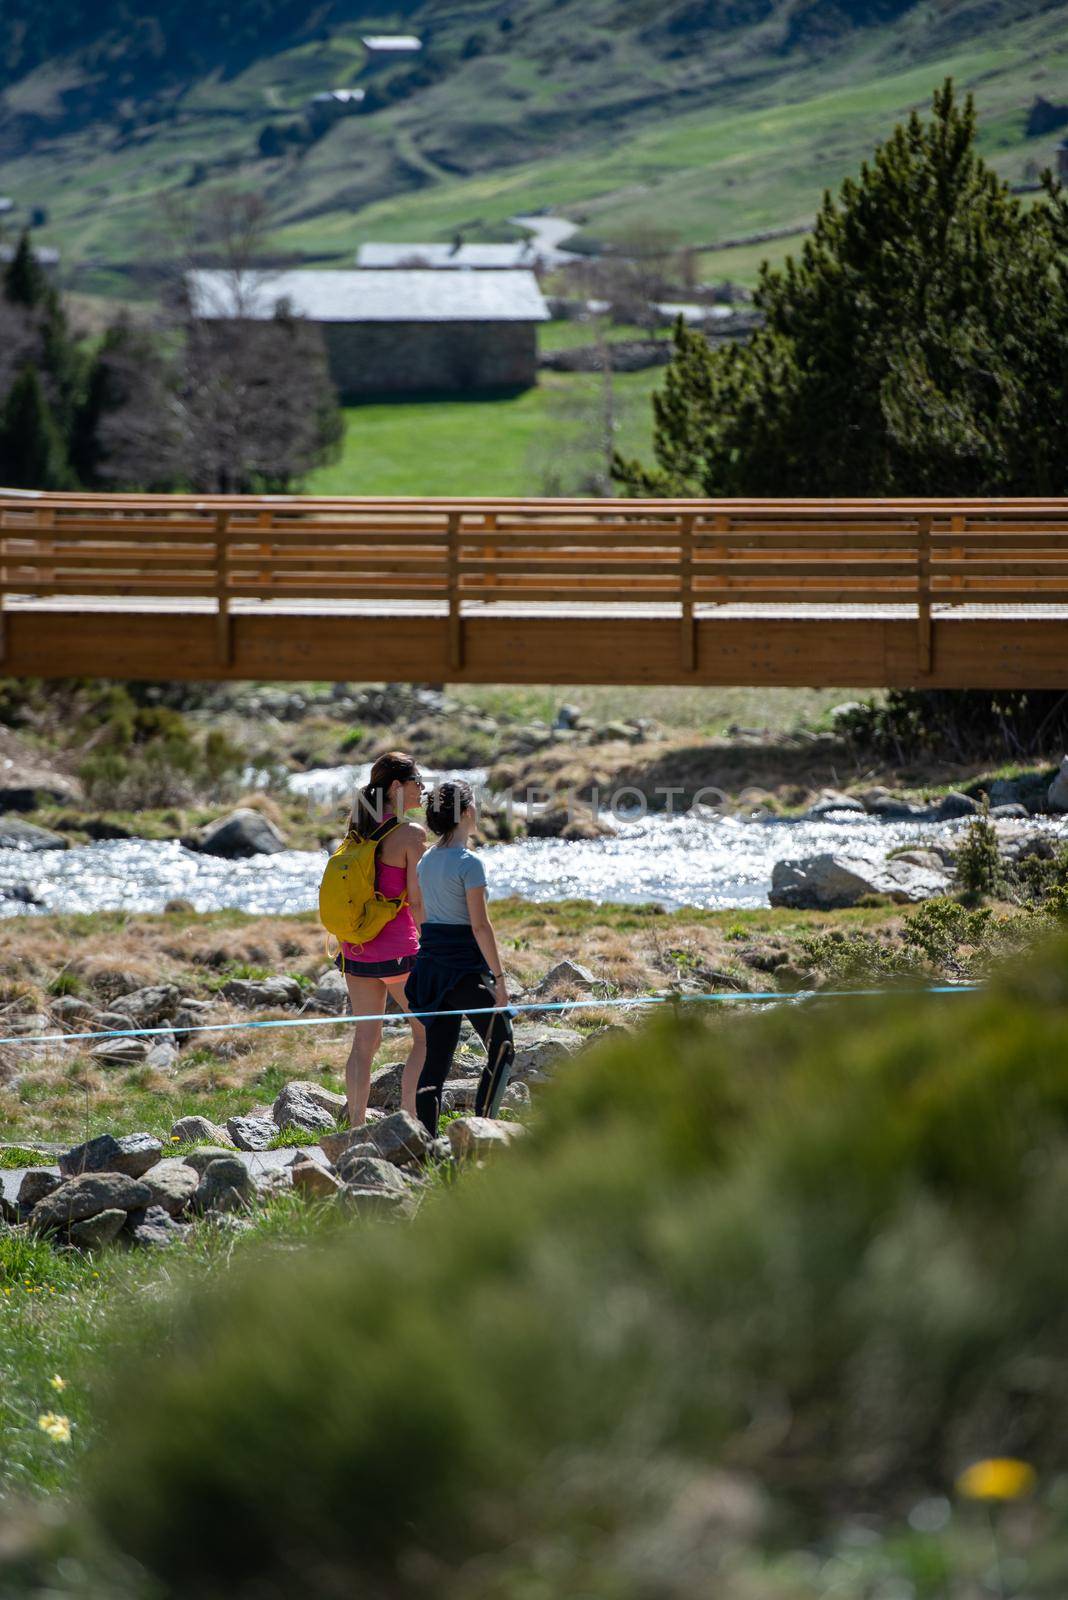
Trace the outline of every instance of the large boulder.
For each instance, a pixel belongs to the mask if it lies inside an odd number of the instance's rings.
[[[160,1160],[162,1153],[161,1141],[146,1133],[137,1133],[118,1137],[107,1134],[100,1135],[67,1151],[59,1157],[59,1169],[63,1177],[95,1172],[116,1172],[139,1178]]]
[[[119,1037],[105,1039],[91,1049],[90,1053],[94,1060],[104,1065],[118,1067],[144,1064],[148,1051],[147,1041],[141,1037]],[[120,1019],[124,1024],[127,1019]]]
[[[250,1009],[291,1006],[301,1003],[302,993],[300,985],[295,979],[283,976],[275,976],[264,979],[232,979],[223,986],[222,993],[225,998],[238,1005]]]
[[[2,816],[0,820],[0,850],[18,850],[26,853],[67,849],[67,841],[60,835],[27,822],[8,816]]]
[[[39,1232],[69,1230],[72,1225],[105,1211],[118,1209],[124,1212],[150,1203],[151,1191],[144,1181],[117,1172],[85,1173],[71,1178],[37,1202],[29,1216],[29,1226]]]
[[[1047,792],[1047,802],[1050,809],[1057,813],[1068,812],[1068,754],[1063,759],[1059,770],[1049,786]]]
[[[576,1032],[560,1030],[556,1033],[517,1041],[515,1058],[511,1074],[512,1080],[530,1083],[547,1082],[561,1061],[576,1053],[583,1043],[582,1036]]]
[[[833,789],[822,790],[817,798],[806,810],[804,817],[808,819],[818,819],[833,813],[849,812],[865,814],[866,810],[864,803],[858,798]]]
[[[344,1113],[346,1105],[345,1097],[306,1082],[293,1081],[289,1083],[281,1090],[274,1103],[272,1113],[275,1124],[279,1129],[294,1128],[309,1132],[331,1132],[336,1128],[338,1117]]]
[[[447,1133],[452,1152],[457,1161],[481,1158],[506,1148],[524,1135],[526,1129],[518,1123],[483,1117],[455,1118],[448,1126]]]
[[[867,895],[885,896],[898,903],[915,903],[947,892],[949,881],[946,874],[895,859],[877,862],[859,855],[827,853],[798,860],[778,862],[774,864],[769,901],[772,906],[794,909],[836,909],[855,905]]]
[[[62,806],[78,804],[84,799],[82,785],[75,779],[43,767],[6,759],[0,766],[0,811],[31,811],[43,804]]]
[[[191,1203],[198,1187],[199,1178],[195,1170],[181,1159],[169,1158],[159,1162],[146,1173],[144,1180],[150,1189],[152,1206],[161,1208],[167,1213],[174,1216],[180,1215]]]
[[[397,1062],[382,1067],[372,1072],[368,1103],[370,1107],[386,1111],[393,1111],[400,1107],[402,1077],[404,1062]]]
[[[236,1155],[221,1156],[210,1162],[203,1173],[195,1193],[195,1204],[200,1211],[239,1211],[247,1208],[254,1196],[254,1188],[248,1170]]]
[[[934,815],[939,821],[956,819],[977,814],[980,808],[978,802],[970,796],[960,791],[949,791],[936,806]]]
[[[368,1142],[372,1143],[383,1160],[401,1167],[421,1165],[428,1157],[433,1140],[423,1124],[404,1111],[398,1111],[378,1122],[367,1127]]]
[[[249,808],[239,808],[225,818],[207,827],[201,835],[197,847],[201,852],[232,859],[246,859],[262,854],[278,853],[288,848],[286,840],[277,827],[259,811]]]

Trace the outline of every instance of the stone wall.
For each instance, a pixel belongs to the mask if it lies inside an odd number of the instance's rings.
[[[449,391],[528,387],[536,383],[537,361],[536,324],[515,322],[441,323],[348,323],[322,324],[332,377],[343,400],[373,394]]]

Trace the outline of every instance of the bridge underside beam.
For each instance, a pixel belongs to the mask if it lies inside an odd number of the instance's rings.
[[[444,616],[294,614],[231,614],[224,637],[215,615],[39,608],[8,611],[0,675],[50,678],[84,676],[124,679],[211,681],[223,679],[507,683],[990,688],[1068,688],[1068,621],[1064,617],[946,614],[931,619],[930,671],[924,671],[926,652],[914,617],[826,615],[817,617],[715,616],[697,618],[685,639],[678,618],[659,616],[476,616],[464,618],[459,633]]]

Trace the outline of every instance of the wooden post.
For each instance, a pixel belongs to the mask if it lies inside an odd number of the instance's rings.
[[[681,616],[681,667],[684,672],[694,672],[696,664],[696,643],[694,611],[693,573],[694,515],[685,513],[680,519],[679,530],[679,561]]]
[[[217,651],[220,665],[229,668],[232,664],[232,623],[229,610],[228,577],[228,545],[227,541],[229,514],[225,511],[218,511],[215,517],[215,544],[217,623]]]
[[[918,519],[917,528],[917,605],[918,627],[918,665],[920,673],[925,676],[930,674],[932,669],[933,647],[931,615],[930,563],[931,559],[931,516],[923,516]]]
[[[481,580],[484,587],[491,589],[497,585],[498,577],[496,569],[488,569],[483,572]],[[487,533],[494,533],[497,528],[497,513],[486,513],[484,517],[484,525]],[[496,561],[498,554],[497,546],[488,544],[484,547],[483,554],[485,559]]]
[[[448,604],[448,663],[450,671],[461,671],[464,665],[463,634],[463,624],[461,609],[459,556],[460,550],[461,512],[449,512],[447,527],[447,582]]]
[[[728,516],[720,514],[715,517],[715,526],[717,534],[725,536],[730,530],[730,520]],[[719,561],[727,561],[729,554],[728,546],[725,541],[714,546],[715,557]],[[718,572],[714,579],[716,586],[725,589],[729,587],[729,579],[725,571]],[[717,596],[715,603],[722,603]]]

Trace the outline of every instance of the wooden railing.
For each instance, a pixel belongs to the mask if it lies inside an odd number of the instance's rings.
[[[677,605],[682,663],[693,665],[695,607],[761,603],[915,607],[921,660],[930,656],[931,605],[1068,605],[1068,501],[1018,500],[775,501],[411,499],[30,494],[0,490],[0,617],[9,597],[211,601],[218,616],[220,657],[229,660],[230,609],[234,600],[437,601],[449,620],[450,665],[462,666],[464,603]]]

